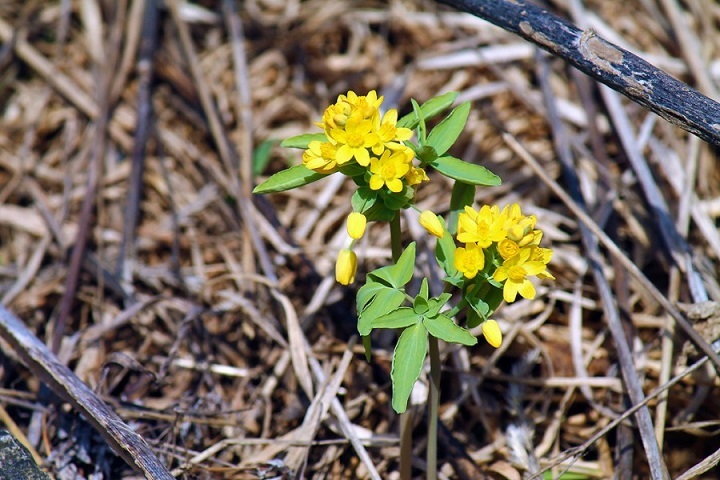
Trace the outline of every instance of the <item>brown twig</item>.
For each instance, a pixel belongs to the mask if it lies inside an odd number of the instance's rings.
[[[532,3],[522,0],[440,0],[440,2],[477,16],[526,39],[560,57],[583,72],[671,122],[713,144],[720,145],[720,104],[705,96],[634,54],[603,39],[591,29],[581,30],[568,21]]]
[[[122,457],[126,463],[150,479],[165,480],[175,479],[158,459],[144,440],[127,425],[70,370],[58,360],[38,338],[30,332],[24,324],[10,312],[0,305],[0,336],[12,346],[14,351],[24,360],[35,375],[40,378],[59,396],[72,404],[77,409],[83,413],[88,420],[103,436],[116,453]]]

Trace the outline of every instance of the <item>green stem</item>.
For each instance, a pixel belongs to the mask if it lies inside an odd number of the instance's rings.
[[[440,382],[441,366],[438,342],[436,337],[429,335],[430,378],[429,407],[428,439],[427,442],[427,474],[426,478],[429,480],[437,480],[437,443],[438,421],[438,412],[440,388]]]
[[[411,411],[412,410],[408,409],[400,415],[400,480],[411,480],[412,476],[412,457],[413,453],[412,444],[412,429],[413,423]],[[390,222],[391,245],[393,261],[396,263],[399,259],[402,253],[402,244],[400,218],[400,212],[397,212]]]

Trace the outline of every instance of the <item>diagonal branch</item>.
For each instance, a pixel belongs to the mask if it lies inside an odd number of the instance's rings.
[[[563,59],[581,71],[622,94],[674,124],[710,143],[720,146],[720,104],[700,93],[634,54],[603,39],[591,29],[583,31],[568,21],[524,0],[439,0],[440,2],[482,18],[502,28],[520,36]]]

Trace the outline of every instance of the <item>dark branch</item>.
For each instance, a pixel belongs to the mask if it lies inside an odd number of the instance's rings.
[[[568,21],[524,0],[439,0],[459,10],[473,14],[522,37],[565,60],[583,72],[671,122],[709,142],[720,146],[720,104],[707,97],[632,53],[605,40],[590,30],[583,31]]]

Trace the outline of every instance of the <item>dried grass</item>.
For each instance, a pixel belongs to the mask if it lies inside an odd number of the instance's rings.
[[[538,298],[501,308],[497,316],[507,337],[501,349],[444,347],[441,472],[447,478],[518,478],[533,465],[544,467],[582,444],[630,407],[604,310],[576,217],[512,145],[520,145],[551,179],[568,188],[552,135],[563,125],[578,187],[592,218],[672,303],[720,299],[718,283],[720,169],[713,149],[626,100],[615,99],[621,110],[613,114],[595,87],[553,58],[539,59],[531,45],[478,19],[422,0],[381,2],[247,0],[236,13],[228,1],[217,8],[171,1],[161,19],[142,185],[132,183],[134,137],[145,105],[137,103],[143,87],[135,48],[142,40],[142,2],[0,2],[0,299],[136,430],[179,478],[266,478],[300,472],[309,478],[369,478],[374,468],[382,478],[395,478],[398,418],[389,409],[392,336],[377,336],[373,363],[367,364],[354,340],[353,293],[332,280],[334,257],[345,241],[343,221],[349,210],[350,185],[335,177],[295,191],[252,200],[247,196],[253,151],[264,143],[312,130],[322,111],[340,92],[378,89],[404,112],[411,96],[421,101],[453,89],[474,106],[456,155],[483,164],[503,177],[503,187],[478,191],[478,203],[517,202],[536,215],[555,254],[551,267],[558,281],[541,285]],[[717,98],[720,9],[711,2],[670,2],[587,1],[583,21],[605,36]],[[56,478],[88,478],[96,470],[114,479],[133,475],[79,416],[53,399],[3,342],[0,397],[4,422],[27,439]],[[686,367],[676,359],[683,340],[667,341],[668,315],[654,297],[604,247],[600,267],[618,308],[640,386],[647,394]],[[718,446],[718,379],[710,370],[682,378],[661,401],[648,402],[666,464],[673,478],[711,456]],[[632,418],[603,434],[566,467],[594,478],[648,476],[647,460]],[[663,242],[658,217],[645,199],[643,180],[660,191],[687,249],[673,252],[677,265]],[[387,228],[373,224],[359,249],[363,272],[390,260]],[[435,176],[418,194],[422,208],[448,209],[448,182]],[[431,246],[408,212],[404,219],[410,238],[419,241],[422,275],[431,275]],[[617,133],[623,120],[635,130],[629,140],[652,176],[639,174]],[[139,225],[124,244],[128,197],[140,186]],[[300,159],[273,144],[269,165],[255,181]],[[86,225],[88,235],[83,257],[74,265],[70,255]],[[558,117],[550,116],[542,86],[551,89]],[[717,313],[697,314],[714,335]],[[422,446],[425,424],[419,414],[415,440]],[[66,324],[58,334],[56,322],[68,305]],[[83,201],[93,203],[92,216],[83,215]],[[68,280],[74,268],[79,274],[76,290]],[[537,67],[545,61],[548,68],[544,81]],[[552,6],[562,12],[568,2],[554,1]]]

